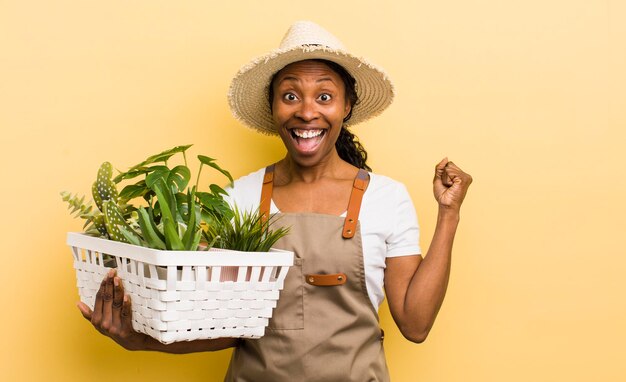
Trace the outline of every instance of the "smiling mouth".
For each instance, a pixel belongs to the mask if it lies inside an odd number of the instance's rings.
[[[314,151],[324,138],[326,131],[325,129],[291,129],[290,134],[292,138],[296,144],[297,149],[302,152],[310,152]]]

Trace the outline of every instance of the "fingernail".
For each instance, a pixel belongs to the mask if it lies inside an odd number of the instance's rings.
[[[118,287],[119,285],[119,281],[121,280],[117,277],[113,277],[115,278],[113,279],[115,287]]]
[[[110,279],[111,278],[114,276],[114,271],[112,268],[111,270],[109,270],[107,275]]]
[[[126,303],[130,300],[129,299],[128,295],[124,295],[123,301]]]

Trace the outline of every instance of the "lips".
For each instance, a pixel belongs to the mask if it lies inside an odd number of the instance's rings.
[[[295,144],[297,150],[303,153],[310,153],[315,151],[324,138],[326,133],[326,129],[301,129],[295,128],[290,130],[290,135]]]

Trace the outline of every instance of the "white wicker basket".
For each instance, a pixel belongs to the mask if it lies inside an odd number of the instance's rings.
[[[80,299],[93,309],[96,294],[104,277],[110,268],[109,264],[105,264],[107,258],[114,259],[117,273],[122,280],[126,292],[131,296],[133,327],[136,331],[148,334],[163,343],[225,337],[258,338],[263,335],[277,301],[289,268],[293,263],[293,252],[272,249],[267,253],[220,250],[202,251],[162,251],[89,236],[81,233],[69,232],[66,243],[72,248]]]

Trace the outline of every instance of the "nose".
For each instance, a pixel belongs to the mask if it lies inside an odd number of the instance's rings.
[[[314,120],[319,116],[319,114],[315,100],[309,99],[307,98],[300,103],[298,108],[295,113],[295,117],[300,119],[306,122]]]

